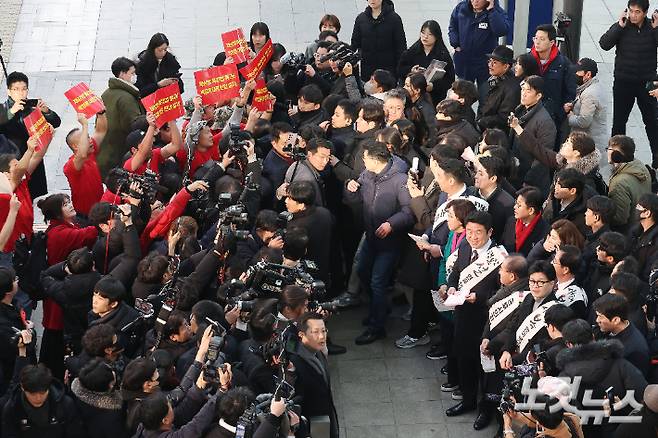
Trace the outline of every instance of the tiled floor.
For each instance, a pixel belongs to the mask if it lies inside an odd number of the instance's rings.
[[[16,26],[10,58],[6,47],[2,52],[9,61],[9,69],[25,71],[30,77],[30,96],[44,99],[62,116],[63,122],[45,160],[51,193],[69,190],[61,168],[70,154],[62,139],[75,124],[75,115],[62,93],[80,80],[86,82],[99,94],[106,88],[110,64],[118,56],[134,57],[145,48],[151,35],[156,32],[165,32],[170,39],[172,51],[182,64],[188,97],[193,89],[192,72],[211,64],[216,53],[221,50],[220,34],[235,27],[242,26],[247,34],[253,21],[263,21],[269,24],[274,40],[283,44],[290,51],[300,51],[316,37],[319,18],[326,12],[338,15],[342,23],[341,39],[349,40],[355,16],[367,3],[361,0],[23,0],[19,15],[15,12],[20,0],[0,0],[2,38]],[[493,429],[478,433],[472,430],[473,415],[449,419],[442,413],[453,404],[449,394],[439,392],[439,385],[446,379],[438,372],[444,361],[432,362],[424,358],[426,347],[409,350],[395,349],[393,340],[404,333],[407,324],[399,320],[391,320],[389,339],[359,348],[352,343],[359,331],[362,311],[356,310],[337,316],[330,326],[334,342],[348,346],[348,353],[331,359],[332,374],[343,432],[340,437],[358,438],[379,437],[493,437]],[[626,0],[587,0],[585,5],[580,53],[599,62],[600,78],[611,91],[613,52],[604,52],[598,46],[598,39],[626,5]],[[436,19],[447,33],[450,12],[458,0],[395,0],[396,9],[403,19],[409,44],[414,42],[421,24],[427,19]],[[647,160],[650,156],[639,112],[635,109],[629,122],[628,133],[636,139],[640,156]],[[4,99],[4,87],[0,87],[0,98]]]

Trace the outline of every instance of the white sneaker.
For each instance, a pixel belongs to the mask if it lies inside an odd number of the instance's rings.
[[[401,338],[395,341],[396,348],[407,349],[413,348],[417,346],[429,344],[430,340],[429,336],[425,335],[420,338],[413,338],[407,335],[406,335]]]

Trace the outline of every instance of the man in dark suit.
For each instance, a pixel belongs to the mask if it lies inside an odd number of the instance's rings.
[[[515,201],[511,194],[506,192],[498,183],[503,177],[504,162],[498,158],[492,157],[483,157],[478,159],[479,165],[475,177],[475,186],[478,190],[478,195],[483,199],[487,201],[489,205],[488,211],[492,215],[493,223],[493,239],[497,242],[502,242],[502,239],[506,223],[509,217],[513,216],[514,205]]]
[[[520,253],[527,257],[533,246],[547,235],[550,230],[550,226],[542,217],[542,205],[545,198],[539,190],[535,187],[525,187],[516,192],[516,201],[514,205],[514,217],[510,217],[506,225],[503,237],[503,243],[509,252],[515,252]]]
[[[459,383],[462,394],[462,401],[446,411],[446,416],[455,416],[476,409],[479,375],[481,370],[479,356],[479,349],[481,337],[487,318],[487,300],[499,287],[499,281],[498,266],[477,283],[471,287],[464,304],[455,307],[454,316],[454,337],[460,341],[454,343],[454,356],[458,362],[459,374]],[[444,292],[448,288],[448,293],[455,293],[463,277],[462,272],[468,272],[469,265],[473,264],[480,258],[485,258],[487,251],[495,246],[491,239],[492,231],[492,218],[488,212],[475,211],[466,218],[466,239],[468,244],[461,247],[451,273],[448,279],[448,284],[441,287]]]
[[[326,351],[327,332],[322,316],[317,313],[306,313],[300,319],[298,323],[300,341],[296,346],[291,360],[295,367],[296,373],[295,390],[297,395],[302,397],[302,414],[307,418],[318,416],[328,416],[330,420],[330,438],[338,438],[339,432],[337,415],[333,400]]]

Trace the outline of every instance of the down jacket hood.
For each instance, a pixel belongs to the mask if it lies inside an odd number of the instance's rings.
[[[79,400],[91,406],[99,409],[114,410],[122,410],[123,402],[120,392],[114,390],[107,392],[98,392],[89,390],[83,387],[78,378],[76,378],[71,385],[71,391]]]
[[[582,376],[583,383],[587,384],[591,384],[603,381],[608,374],[615,361],[623,358],[623,346],[618,340],[606,340],[602,341],[597,341],[586,344],[564,349],[556,357],[557,366],[569,375],[574,376]]]
[[[636,159],[627,163],[623,163],[619,164],[614,168],[613,173],[613,177],[617,175],[624,174],[628,175],[633,176],[641,182],[651,179],[649,173],[645,165],[640,161]]]

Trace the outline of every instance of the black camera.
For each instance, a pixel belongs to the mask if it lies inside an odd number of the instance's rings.
[[[230,155],[236,157],[236,159],[242,160],[246,162],[247,158],[247,152],[248,142],[245,138],[241,133],[240,126],[239,124],[230,124],[230,132],[229,145]]]
[[[208,351],[205,358],[203,367],[204,381],[215,384],[219,384],[220,379],[218,369],[220,368],[224,371],[226,358],[225,354],[221,351],[224,347],[226,330],[217,322],[207,317],[206,320],[213,328],[213,336],[210,341]]]
[[[272,238],[279,237],[285,237],[285,235],[288,223],[292,218],[292,212],[284,211],[280,213],[279,212],[276,223],[277,229]]]
[[[286,69],[294,71],[304,70],[307,64],[306,58],[303,53],[293,52],[288,52],[281,57],[280,62]]]
[[[317,299],[309,302],[307,307],[309,312],[316,312],[324,310],[328,312],[335,313],[340,308],[338,300],[335,300],[327,302],[318,302]]]
[[[339,41],[332,44],[328,49],[328,53],[322,56],[318,60],[318,62],[323,63],[329,61],[336,61],[338,69],[342,69],[347,62],[355,66],[359,62],[360,58],[358,54],[346,43]]]
[[[119,193],[128,196],[146,201],[152,203],[155,199],[159,187],[157,174],[152,171],[147,169],[142,176],[128,171],[122,168],[117,168]]]
[[[563,30],[567,28],[571,25],[572,21],[572,18],[567,15],[563,12],[558,12],[556,16],[555,23],[558,29]]]
[[[415,185],[419,188],[421,188],[421,182],[425,173],[419,168],[419,158],[414,156],[411,167],[409,170],[409,175]]]
[[[299,145],[299,136],[294,133],[289,133],[288,138],[285,145],[283,146],[282,151],[290,155],[293,160],[297,161],[306,159],[306,150]]]

